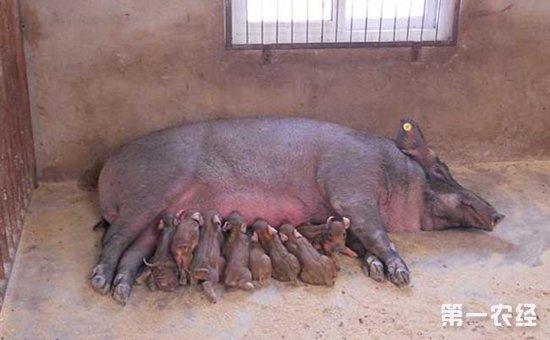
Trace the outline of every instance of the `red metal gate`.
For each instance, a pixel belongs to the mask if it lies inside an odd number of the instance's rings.
[[[0,0],[0,7],[0,174],[0,306],[2,300],[3,292],[13,261],[14,256],[21,232],[25,211],[29,202],[31,191],[36,185],[35,162],[27,84],[19,21],[17,0]]]

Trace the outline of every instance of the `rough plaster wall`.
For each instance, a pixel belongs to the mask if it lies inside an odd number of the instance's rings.
[[[550,153],[550,40],[546,37],[550,26],[550,2],[538,0],[463,0],[458,46],[450,48],[423,48],[417,62],[411,62],[411,51],[407,48],[274,51],[271,64],[264,64],[259,51],[228,51],[224,49],[223,26],[223,1],[172,0],[160,1],[136,0],[21,0],[37,135],[37,151],[40,175],[43,181],[77,177],[97,159],[101,159],[132,138],[171,125],[210,118],[264,114],[295,115],[319,118],[382,134],[393,135],[399,116],[410,116],[418,119],[436,150],[452,162],[548,157]]]

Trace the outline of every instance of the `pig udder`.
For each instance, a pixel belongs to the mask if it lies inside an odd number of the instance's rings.
[[[204,211],[209,209],[218,211],[223,216],[227,216],[234,211],[239,211],[249,223],[261,217],[270,224],[275,226],[280,225],[284,220],[294,224],[299,224],[309,221],[312,217],[320,214],[321,216],[328,215],[324,208],[324,201],[317,191],[313,190],[309,192],[292,195],[292,189],[282,193],[278,190],[271,191],[255,189],[254,187],[241,187],[242,191],[231,190],[226,187],[231,184],[220,185],[214,183],[207,185],[196,185],[187,190],[169,209],[176,211],[183,209]]]

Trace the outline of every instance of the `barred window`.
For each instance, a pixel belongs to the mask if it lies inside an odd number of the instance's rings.
[[[267,46],[278,48],[312,48],[335,47],[389,46],[433,45],[452,45],[456,43],[457,25],[460,0],[226,0],[226,40],[228,48],[263,48]]]

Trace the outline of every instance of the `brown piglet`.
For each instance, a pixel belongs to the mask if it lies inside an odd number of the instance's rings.
[[[199,281],[202,281],[202,285],[207,295],[212,302],[216,303],[218,299],[214,287],[218,282],[225,265],[225,261],[221,254],[221,250],[223,241],[223,237],[221,229],[221,220],[220,216],[217,212],[210,210],[205,213],[204,218],[204,224],[201,229],[198,246],[195,252],[191,266],[190,279],[191,284],[195,284]]]
[[[251,239],[251,246],[249,259],[251,274],[252,272],[252,278],[256,285],[262,286],[268,281],[272,274],[272,265],[270,257],[266,254],[264,249],[259,242],[259,239],[257,233],[253,233]]]
[[[157,289],[164,291],[174,291],[178,286],[177,266],[170,252],[170,245],[176,229],[174,221],[178,218],[172,214],[165,213],[159,223],[159,228],[161,231],[161,235],[157,242],[155,253],[149,261],[145,259],[143,260],[149,271],[145,274],[149,288],[153,290]]]
[[[244,290],[250,290],[254,288],[252,282],[252,275],[249,269],[250,238],[247,234],[247,223],[245,218],[237,212],[232,212],[228,217],[222,229],[225,232],[230,232],[224,246],[223,253],[227,261],[224,274],[224,282],[227,287],[238,287]]]
[[[335,254],[341,254],[356,258],[358,255],[353,250],[346,246],[346,241],[347,231],[350,226],[350,220],[344,216],[341,222],[331,215],[327,220],[325,224],[316,225],[312,224],[304,224],[295,228],[307,239],[311,242],[314,247],[328,256],[333,260],[338,270],[339,268],[338,262]]]
[[[316,285],[325,285],[330,286],[334,285],[336,274],[335,265],[331,259],[324,255],[322,255],[312,246],[310,242],[297,231],[293,225],[286,223],[279,227],[279,233],[282,241],[289,251],[297,257],[300,263],[302,270],[300,274],[300,279],[306,283]]]
[[[266,251],[271,259],[272,267],[272,276],[279,281],[289,281],[294,284],[298,283],[297,279],[300,272],[300,264],[297,258],[286,249],[278,235],[277,231],[264,220],[259,219],[254,222],[252,227],[254,233],[258,239],[259,242]]]
[[[171,244],[171,253],[177,265],[179,276],[179,283],[186,286],[189,282],[189,273],[194,251],[198,244],[200,232],[200,228],[204,223],[202,215],[198,212],[193,212],[186,215],[184,218],[177,221],[177,225]]]

